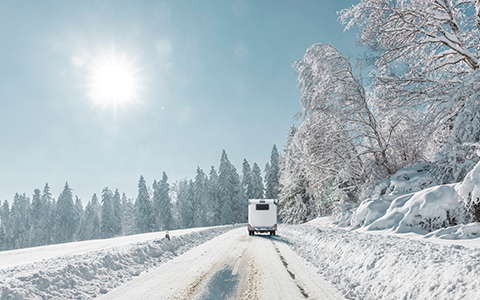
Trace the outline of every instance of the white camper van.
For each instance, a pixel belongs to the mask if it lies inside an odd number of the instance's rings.
[[[277,228],[277,208],[278,200],[274,199],[249,199],[248,212],[248,227],[249,235],[254,235],[255,232],[268,232],[272,235],[275,235]]]

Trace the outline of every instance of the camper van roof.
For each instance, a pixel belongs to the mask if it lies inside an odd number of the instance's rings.
[[[250,199],[248,200],[249,204],[257,204],[261,203],[276,204],[278,203],[278,200],[276,199]]]

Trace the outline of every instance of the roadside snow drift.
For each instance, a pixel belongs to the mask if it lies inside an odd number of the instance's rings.
[[[31,263],[21,264],[0,269],[0,288],[2,300],[39,299],[89,299],[98,295],[103,294],[134,277],[199,245],[238,226],[219,226],[172,237],[170,241],[164,238],[149,240],[123,246],[87,252],[80,254],[59,256]],[[102,243],[106,240],[98,240]]]
[[[480,299],[480,248],[469,248],[454,244],[442,245],[424,240],[418,240],[383,234],[371,234],[367,232],[354,231],[317,224],[314,222],[301,225],[280,225],[279,230],[279,236],[298,254],[314,265],[347,299],[433,299],[437,300],[450,299]],[[455,230],[467,231],[464,226]],[[478,232],[478,226],[471,226]]]
[[[435,181],[429,177],[427,165],[421,164],[407,167],[401,170],[391,177],[380,184],[377,188],[377,193],[373,198],[363,201],[353,213],[337,220],[336,225],[352,229],[373,230],[390,230],[396,233],[404,233],[413,232],[421,234],[427,234],[434,231],[470,222],[469,216],[465,214],[465,208],[474,203],[480,202],[480,162],[466,176],[463,182],[452,184],[440,185],[428,187]],[[476,233],[472,231],[473,238]]]

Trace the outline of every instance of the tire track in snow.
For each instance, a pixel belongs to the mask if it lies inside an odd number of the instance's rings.
[[[299,284],[295,278],[295,274],[290,270],[289,270],[287,261],[286,260],[282,254],[281,254],[279,249],[278,248],[275,244],[273,240],[272,239],[272,244],[273,244],[275,249],[279,256],[281,261],[284,266],[286,270],[290,276],[294,281],[296,285],[300,291],[304,298],[309,299],[309,295],[306,293],[304,288]]]

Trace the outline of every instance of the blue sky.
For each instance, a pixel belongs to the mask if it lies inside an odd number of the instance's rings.
[[[34,188],[42,188],[48,182],[54,197],[58,197],[66,181],[77,195],[86,203],[94,193],[100,193],[103,187],[117,188],[132,198],[136,196],[138,180],[142,174],[149,184],[166,172],[170,182],[187,177],[194,178],[197,165],[208,173],[212,165],[217,169],[223,148],[240,173],[244,157],[252,164],[257,161],[262,171],[274,144],[282,150],[289,129],[299,108],[298,101],[300,96],[291,63],[302,58],[307,48],[316,42],[331,43],[354,62],[363,50],[356,46],[355,31],[343,32],[343,27],[337,20],[337,11],[357,3],[353,0],[337,1],[316,0],[284,1],[265,0],[245,1],[185,1],[20,1],[0,1],[0,143],[0,200],[12,200],[16,192],[32,195]],[[91,94],[95,71],[112,57],[125,64],[135,82],[135,94],[125,104],[100,103],[93,101]]]

